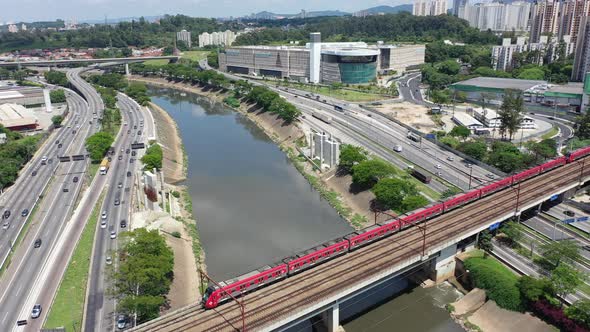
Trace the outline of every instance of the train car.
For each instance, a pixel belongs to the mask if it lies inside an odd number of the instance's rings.
[[[443,202],[444,208],[444,212],[450,211],[450,210],[468,203],[479,198],[481,193],[480,190],[473,190],[473,191],[453,197]]]
[[[565,165],[567,163],[567,159],[564,155],[564,157],[560,157],[558,158],[545,163],[540,166],[541,168],[541,172],[545,172],[554,168]]]
[[[590,147],[585,147],[569,153],[567,157],[568,164],[570,162],[572,162],[585,156],[590,155]]]
[[[399,219],[392,219],[382,223],[378,224],[364,229],[360,231],[350,234],[345,237],[349,242],[349,250],[353,250],[363,246],[370,243],[374,242],[395,232],[400,229],[400,223]]]
[[[274,264],[265,266],[259,269],[229,280],[219,283],[221,287],[211,284],[208,286],[202,299],[202,305],[208,309],[214,308],[218,305],[231,299],[230,294],[235,297],[236,297],[264,286],[276,281],[286,278],[288,270],[287,264],[280,262]]]
[[[343,254],[348,251],[349,241],[343,238],[339,238],[305,251],[295,256],[284,259],[283,261],[288,267],[288,274],[290,275],[306,269]]]
[[[480,189],[481,194],[480,197],[481,198],[492,193],[505,188],[511,185],[512,183],[513,177],[509,177],[502,179],[484,187]]]
[[[419,210],[407,216],[401,218],[401,226],[403,227],[426,220],[442,213],[444,209],[444,205],[445,204],[441,203],[436,205]]]
[[[537,166],[523,171],[512,176],[512,183],[517,183],[540,174],[541,170],[541,166]]]

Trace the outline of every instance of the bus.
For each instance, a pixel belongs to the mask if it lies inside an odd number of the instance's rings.
[[[109,168],[110,164],[109,160],[106,158],[104,158],[101,163],[100,166],[99,170],[101,175],[106,175]]]

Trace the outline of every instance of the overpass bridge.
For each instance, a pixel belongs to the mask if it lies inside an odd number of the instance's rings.
[[[151,56],[149,57],[138,57],[116,58],[88,59],[53,60],[24,61],[8,62],[0,62],[0,67],[16,67],[39,66],[55,66],[77,64],[108,63],[115,62],[114,63],[125,64],[137,62],[141,62],[149,60],[169,60],[172,62],[176,62],[181,56]]]
[[[435,281],[454,274],[454,257],[459,241],[472,237],[493,225],[513,217],[519,217],[523,211],[537,207],[554,196],[576,188],[590,179],[590,167],[584,167],[590,157],[585,157],[514,185],[446,213],[366,246],[243,296],[238,300],[243,303],[244,315],[239,304],[233,301],[205,311],[198,302],[136,327],[131,331],[243,331],[243,325],[247,331],[277,331],[285,329],[299,322],[319,314],[323,316],[330,331],[335,331],[339,324],[339,306],[342,301],[375,287],[384,281],[422,264],[426,264],[431,270]]]

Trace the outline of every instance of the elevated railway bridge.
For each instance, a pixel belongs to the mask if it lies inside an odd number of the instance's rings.
[[[339,323],[339,304],[346,299],[366,291],[395,276],[419,265],[427,265],[436,280],[440,280],[454,273],[454,257],[459,242],[472,237],[493,225],[514,217],[518,218],[523,211],[539,207],[544,202],[559,194],[576,189],[590,179],[590,157],[584,157],[577,160],[527,179],[433,218],[341,256],[240,297],[237,301],[230,301],[212,309],[203,309],[199,298],[193,304],[138,326],[133,331],[252,331],[279,331],[318,314],[323,316],[329,331],[335,331]]]

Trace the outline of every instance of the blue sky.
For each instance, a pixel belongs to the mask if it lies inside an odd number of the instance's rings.
[[[295,13],[303,9],[310,11],[317,10],[341,10],[350,12],[379,5],[388,5],[393,6],[401,4],[412,3],[412,0],[370,0],[366,1],[358,0],[349,1],[333,0],[303,0],[295,1],[273,0],[160,0],[1,0],[0,22],[15,21],[28,21],[53,20],[60,18],[67,20],[74,18],[78,20],[95,19],[103,19],[105,15],[112,18],[138,16],[148,16],[180,13],[192,16],[209,17],[241,16],[248,14],[265,10],[277,13]]]

